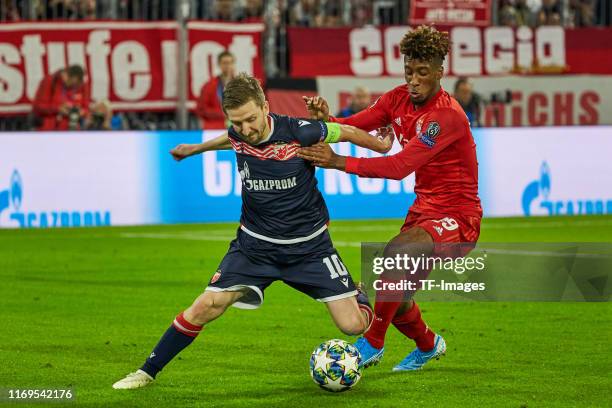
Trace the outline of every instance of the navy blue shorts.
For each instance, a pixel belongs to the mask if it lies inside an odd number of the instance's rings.
[[[255,309],[263,303],[265,289],[274,281],[281,281],[315,299],[322,302],[327,302],[357,295],[356,286],[333,245],[327,230],[311,240],[295,244],[283,244],[271,243],[251,236],[239,229],[236,238],[230,244],[229,249],[209,283],[206,291],[245,291],[245,294],[233,305],[240,308]]]

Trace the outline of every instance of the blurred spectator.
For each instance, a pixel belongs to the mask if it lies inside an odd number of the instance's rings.
[[[569,0],[569,7],[568,26],[573,27],[588,27],[594,25],[594,0]]]
[[[263,0],[246,0],[244,12],[244,22],[257,21],[261,21],[263,17],[264,12],[263,5]]]
[[[322,16],[320,12],[320,5],[319,0],[300,0],[290,6],[290,21],[291,25],[294,25],[310,27],[322,26]]]
[[[526,0],[504,0],[500,3],[499,18],[499,25],[514,27],[523,26],[534,26],[534,15]]]
[[[235,76],[235,58],[233,54],[227,51],[218,54],[217,61],[221,74],[213,78],[203,85],[200,96],[197,102],[196,112],[203,122],[202,127],[205,129],[226,129],[225,116],[222,109],[223,90],[227,82]]]
[[[109,101],[102,101],[94,104],[93,105],[90,110],[90,115],[86,122],[85,126],[87,130],[127,130],[127,127],[121,114],[113,114],[113,111]]]
[[[515,11],[516,9],[516,17],[518,26],[534,26],[534,17],[533,13],[526,0],[516,0],[514,6]]]
[[[211,20],[230,22],[235,21],[240,21],[244,19],[243,11],[239,5],[238,0],[214,0],[213,6],[211,12],[206,14],[204,18]]]
[[[542,0],[542,4],[537,14],[537,25],[561,25],[561,5],[559,0]]]
[[[47,76],[41,81],[33,102],[33,113],[35,121],[34,125],[39,130],[77,130],[81,129],[84,121],[88,116],[90,100],[89,91],[84,80],[84,68],[78,65],[73,65]]]
[[[334,27],[342,25],[342,2],[339,0],[326,0],[323,6],[323,13],[321,17],[321,25],[325,27]]]
[[[0,0],[0,21],[6,21],[11,22],[20,21],[21,17],[19,10],[19,6],[15,0]]]
[[[336,116],[340,118],[348,117],[357,113],[361,111],[369,106],[371,101],[371,95],[368,89],[362,86],[355,87],[355,89],[351,97],[349,105],[341,110]]]
[[[362,27],[369,24],[372,24],[372,0],[351,0],[351,25],[358,27]]]
[[[480,126],[480,111],[481,99],[479,95],[473,91],[473,86],[467,77],[460,77],[456,82],[454,88],[454,97],[459,103],[465,112],[472,127],[476,127]]]
[[[512,0],[504,0],[500,3],[499,18],[499,25],[503,26],[514,27],[518,27],[518,20],[517,11],[511,1]]]

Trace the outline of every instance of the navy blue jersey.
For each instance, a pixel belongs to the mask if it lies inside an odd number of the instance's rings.
[[[242,182],[242,197],[241,228],[246,232],[265,240],[292,241],[299,242],[303,238],[315,236],[324,231],[329,220],[328,210],[317,185],[314,166],[297,156],[298,149],[302,146],[309,146],[325,139],[327,135],[327,128],[324,122],[312,120],[297,119],[270,113],[270,133],[268,138],[257,145],[251,145],[243,141],[231,126],[228,130],[229,138],[236,154],[238,167]]]

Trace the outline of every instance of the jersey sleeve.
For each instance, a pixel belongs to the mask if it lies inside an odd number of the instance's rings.
[[[403,150],[395,155],[375,158],[361,158],[347,157],[345,171],[363,177],[401,180],[422,166],[430,162],[435,156],[469,132],[469,127],[466,117],[451,109],[442,109],[430,113],[425,116],[420,134],[410,140]]]
[[[301,146],[310,146],[324,140],[327,136],[328,129],[325,122],[316,120],[304,119],[289,118],[289,125],[294,138],[299,142]]]
[[[390,114],[391,110],[391,103],[392,96],[390,92],[387,92],[380,97],[371,105],[367,108],[351,116],[344,118],[339,118],[330,116],[329,121],[353,126],[368,132],[385,126],[391,122]]]

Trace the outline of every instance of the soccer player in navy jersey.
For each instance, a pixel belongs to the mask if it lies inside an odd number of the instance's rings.
[[[322,196],[318,189],[314,166],[309,162],[297,157],[298,148],[322,142],[329,143],[347,141],[383,153],[391,149],[391,139],[378,138],[351,126],[312,120],[302,120],[270,113],[262,88],[256,79],[241,73],[226,85],[224,92],[223,109],[231,125],[227,132],[213,140],[200,144],[178,146],[170,152],[176,160],[206,151],[233,148],[242,182],[242,209],[239,229],[227,252],[203,293],[197,297],[191,306],[177,316],[140,369],[114,384],[114,389],[132,389],[145,386],[153,381],[156,376],[177,354],[191,343],[207,323],[221,316],[230,305],[253,310],[262,304],[266,287],[279,280],[321,302],[325,303],[337,327],[345,334],[356,335],[365,332],[372,322],[373,312],[364,294],[359,292],[331,241],[328,230],[329,214]]]

